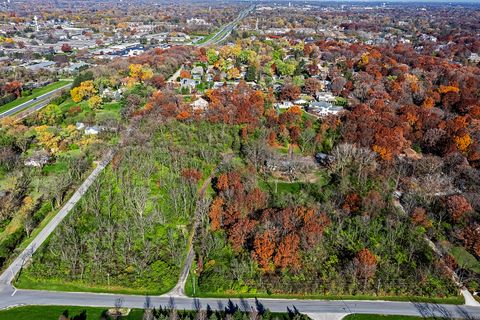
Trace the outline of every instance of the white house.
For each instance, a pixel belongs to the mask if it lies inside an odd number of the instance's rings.
[[[83,130],[85,128],[85,124],[81,122],[77,122],[76,125],[76,129],[79,130]]]
[[[298,105],[307,105],[308,103],[309,102],[303,99],[299,99],[293,102],[295,103],[293,104]]]
[[[308,110],[311,111],[320,116],[334,115],[339,113],[339,112],[343,111],[343,108],[338,106],[334,106],[334,105],[328,102],[322,101],[318,101],[320,102],[311,102],[309,106],[308,105]]]
[[[48,153],[42,150],[41,151],[37,151],[33,153],[33,155],[25,160],[24,164],[25,166],[38,167],[42,167],[49,162],[51,158],[48,154]]]
[[[180,80],[181,88],[185,88],[194,89],[199,83],[200,85],[200,81],[198,80],[186,78],[183,78]]]
[[[86,127],[85,130],[85,134],[88,135],[96,135],[100,133],[101,130],[102,129],[96,126],[91,126],[93,127]]]
[[[275,103],[274,106],[275,108],[280,109],[287,109],[293,106],[294,104],[292,102],[288,101],[283,101],[279,103]]]
[[[199,66],[194,67],[191,71],[191,74],[194,75],[198,75],[203,76],[204,72],[204,71],[203,67]]]
[[[209,102],[204,99],[200,97],[200,98],[191,103],[190,106],[192,107],[193,111],[204,111],[208,108],[209,104]]]
[[[317,100],[322,102],[334,102],[336,101],[336,97],[330,92],[316,92],[316,94],[315,95]]]

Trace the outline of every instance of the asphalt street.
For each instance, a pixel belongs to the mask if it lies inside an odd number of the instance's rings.
[[[0,119],[5,117],[10,116],[33,107],[31,112],[39,110],[47,105],[50,100],[54,97],[56,93],[60,92],[62,90],[71,86],[71,83],[54,90],[37,97],[36,99],[32,99],[17,106],[11,109],[0,114]]]
[[[456,318],[475,319],[480,318],[480,308],[463,306],[402,302],[370,301],[337,301],[277,299],[229,299],[173,297],[165,296],[155,297],[86,293],[59,292],[27,290],[16,290],[8,286],[0,294],[0,309],[13,306],[28,305],[63,305],[109,307],[114,307],[117,301],[122,301],[122,306],[130,308],[143,308],[148,300],[151,306],[172,306],[180,310],[185,309],[205,309],[209,307],[216,310],[221,309],[232,309],[232,306],[238,306],[241,310],[262,309],[268,309],[275,312],[297,311],[303,313],[359,313],[405,315],[452,317]]]

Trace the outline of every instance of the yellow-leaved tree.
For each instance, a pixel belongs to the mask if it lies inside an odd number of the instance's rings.
[[[44,149],[48,150],[51,154],[56,154],[59,150],[59,144],[61,140],[61,137],[57,136],[53,131],[55,131],[53,129],[45,125],[41,125],[43,126],[38,126],[34,128],[39,145],[41,145]]]
[[[229,79],[236,79],[240,78],[240,73],[238,69],[234,67],[235,68],[232,68],[227,71],[227,75]]]
[[[70,91],[71,95],[73,101],[78,103],[79,102],[90,97],[96,93],[97,93],[97,91],[92,80],[88,80],[81,83],[80,86],[74,88]]]
[[[102,105],[102,99],[100,96],[96,95],[95,95],[90,98],[89,97],[88,103],[89,107],[95,110],[100,109]]]
[[[130,70],[130,77],[136,81],[141,82],[142,82],[151,78],[152,78],[153,74],[153,73],[152,69],[148,66],[143,65],[139,64],[131,64],[129,68]]]

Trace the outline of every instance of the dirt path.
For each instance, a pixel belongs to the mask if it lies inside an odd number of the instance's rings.
[[[230,153],[224,155],[222,161],[214,168],[209,176],[203,183],[201,187],[198,191],[198,197],[196,206],[194,214],[194,223],[192,229],[191,235],[189,241],[189,248],[187,256],[182,270],[180,274],[179,279],[177,283],[173,289],[166,294],[166,296],[179,297],[186,297],[185,290],[185,286],[195,255],[193,245],[201,220],[201,214],[204,208],[205,202],[204,203],[205,194],[206,190],[211,182],[212,179],[215,175],[219,167],[224,163],[230,160],[234,155]]]

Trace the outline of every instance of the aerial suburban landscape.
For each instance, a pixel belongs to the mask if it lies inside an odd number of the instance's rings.
[[[476,1],[330,1],[64,0],[1,0],[0,5],[0,320],[353,320],[480,319],[480,3]]]

